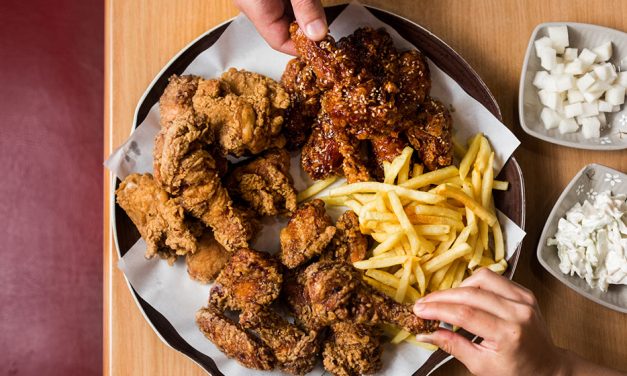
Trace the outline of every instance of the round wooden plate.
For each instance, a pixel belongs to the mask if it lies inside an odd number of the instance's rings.
[[[396,29],[398,33],[418,48],[462,87],[466,92],[477,100],[499,119],[503,119],[495,99],[483,81],[461,56],[441,40],[424,28],[404,18],[382,10],[366,7],[373,15]],[[230,23],[229,21],[213,29],[178,54],[160,74],[148,89],[137,107],[134,128],[141,124],[154,104],[157,103],[168,82],[168,78],[174,74],[181,74],[190,63],[202,52],[214,44]],[[176,331],[167,319],[142,299],[129,284],[132,293],[140,309],[159,337],[170,346],[186,355],[214,376],[222,375],[211,358],[201,353],[188,344]],[[510,190],[503,192],[495,191],[495,206],[524,229],[525,222],[525,199],[522,172],[516,160],[512,157],[504,166],[498,178],[510,182]],[[115,203],[112,222],[113,230],[120,258],[133,246],[140,236],[136,228],[123,210]],[[426,375],[446,359],[450,355],[438,349],[413,375]],[[519,257],[520,245],[509,260],[509,267],[505,275],[511,279]],[[347,5],[339,5],[325,8],[329,24]],[[462,331],[470,339],[472,334]],[[115,189],[121,181],[116,180]]]

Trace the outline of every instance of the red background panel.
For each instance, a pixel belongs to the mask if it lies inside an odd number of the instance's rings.
[[[0,0],[0,375],[87,375],[102,373],[102,218],[103,72],[104,3],[93,0],[22,1]]]

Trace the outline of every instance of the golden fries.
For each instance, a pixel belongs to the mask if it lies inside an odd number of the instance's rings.
[[[319,193],[337,180],[337,177],[333,176],[326,179],[317,181],[312,185],[297,194],[297,200],[299,203],[309,198],[314,196]]]

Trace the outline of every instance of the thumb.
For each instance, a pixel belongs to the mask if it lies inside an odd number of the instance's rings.
[[[461,335],[446,329],[440,328],[436,331],[429,334],[421,334],[416,336],[416,341],[432,344],[438,346],[439,348],[453,356],[460,361],[474,374],[475,374],[481,361],[480,350],[476,345]]]
[[[319,0],[291,0],[291,2],[295,17],[300,27],[308,38],[315,41],[319,41],[325,37],[328,31],[325,13],[321,3]]]

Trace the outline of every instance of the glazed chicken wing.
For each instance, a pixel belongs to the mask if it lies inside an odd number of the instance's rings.
[[[170,198],[167,192],[158,185],[151,174],[131,174],[125,178],[116,191],[116,198],[118,203],[126,212],[138,229],[147,246],[146,257],[150,258],[156,255],[167,260],[171,264],[176,260],[177,256],[195,252],[197,248],[196,239],[193,233],[185,221],[183,208]]]
[[[281,213],[294,212],[297,206],[296,192],[293,186],[293,181],[289,172],[290,164],[290,155],[285,149],[272,149],[234,169],[227,178],[227,187],[232,196],[243,201],[248,205],[260,216],[274,216]]]
[[[303,148],[301,154],[301,166],[306,173],[314,180],[321,180],[336,175],[340,175],[344,158],[340,152],[340,146],[330,129],[324,127],[321,123],[322,119],[319,119],[314,126],[311,134]]]
[[[321,254],[332,239],[336,231],[329,216],[325,212],[324,202],[320,200],[312,200],[298,208],[289,221],[286,227],[281,230],[280,235],[280,240],[281,248],[279,253],[279,257],[283,265],[291,269],[298,267],[308,261],[313,257]]]
[[[374,327],[346,322],[339,322],[331,326],[331,335],[324,344],[323,357],[324,368],[332,374],[336,376],[354,376],[374,374],[380,370],[382,365],[381,359],[382,349],[380,337]]]
[[[423,111],[416,116],[414,124],[407,130],[407,136],[411,144],[418,153],[427,170],[433,170],[451,165],[453,161],[452,128],[452,119],[450,114],[446,107],[440,102],[432,98],[428,98],[422,105]]]

